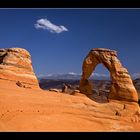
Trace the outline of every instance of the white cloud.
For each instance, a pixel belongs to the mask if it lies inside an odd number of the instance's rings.
[[[64,31],[68,31],[68,29],[62,25],[58,26],[52,23],[47,19],[41,19],[37,20],[37,23],[35,24],[35,28],[38,29],[40,28],[45,30],[46,29],[50,31],[52,33],[60,33]]]

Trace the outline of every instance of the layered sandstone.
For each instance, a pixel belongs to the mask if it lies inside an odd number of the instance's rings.
[[[32,65],[31,56],[27,50],[20,48],[11,48],[7,49],[0,49],[0,79],[13,81],[17,83],[19,83],[19,82],[25,86],[22,87],[38,87],[38,82],[33,69]]]
[[[80,82],[80,91],[85,94],[89,95],[92,94],[92,88],[93,88],[89,82],[88,79],[94,70],[96,66],[100,63],[104,65],[108,70],[110,72],[110,76],[112,81],[112,84],[109,95],[109,99],[121,100],[134,102],[138,102],[138,95],[136,90],[134,86],[130,76],[126,68],[123,67],[121,63],[117,57],[117,53],[116,51],[102,48],[97,48],[92,50],[91,50],[84,60],[82,68],[82,76]]]

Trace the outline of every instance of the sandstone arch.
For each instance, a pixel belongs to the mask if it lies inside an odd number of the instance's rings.
[[[87,95],[92,94],[92,87],[88,79],[94,70],[97,65],[101,63],[109,70],[111,79],[112,80],[112,84],[109,95],[109,99],[121,100],[134,102],[138,102],[138,95],[136,90],[133,84],[130,76],[126,68],[123,67],[121,63],[117,57],[117,53],[116,51],[102,48],[97,48],[92,50],[91,50],[84,60],[82,68],[82,74],[80,82],[80,91],[85,94]]]

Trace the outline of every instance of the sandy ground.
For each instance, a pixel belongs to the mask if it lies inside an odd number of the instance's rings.
[[[136,104],[123,103],[118,101],[112,101],[108,103],[99,103],[95,102],[84,96],[80,95],[76,96],[53,92],[48,91],[44,91],[40,89],[28,89],[19,87],[13,82],[5,80],[0,80],[0,131],[47,131],[47,132],[52,131],[58,131],[56,132],[65,131],[75,132],[84,131],[88,131],[92,132],[97,131],[128,131],[126,132],[133,131],[140,131],[140,119],[139,115],[134,115],[133,113],[135,109]],[[122,114],[116,114],[117,111]],[[124,110],[124,104],[126,105]],[[125,109],[128,107],[130,109]]]

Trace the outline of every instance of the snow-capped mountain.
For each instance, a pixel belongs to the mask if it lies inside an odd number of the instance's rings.
[[[81,74],[77,74],[72,72],[70,72],[66,74],[54,74],[42,75],[38,76],[38,79],[50,79],[61,80],[59,79],[63,80],[65,79],[74,80],[80,80],[81,76]],[[99,80],[109,80],[110,78],[110,76],[105,74],[103,74],[93,73],[90,77],[90,79]]]
[[[38,76],[38,79],[47,79],[62,80],[66,80],[64,79],[68,80],[66,79],[71,80],[80,80],[81,76],[81,74],[79,74],[72,72],[70,72],[66,74],[55,74],[41,75]],[[110,75],[105,74],[93,73],[92,74],[90,77],[90,79],[95,80],[110,80]],[[132,79],[134,80],[138,78],[140,78],[140,73],[133,73],[135,74],[131,74]]]
[[[137,79],[138,77],[140,80],[140,73],[133,73],[131,76],[133,80]]]

